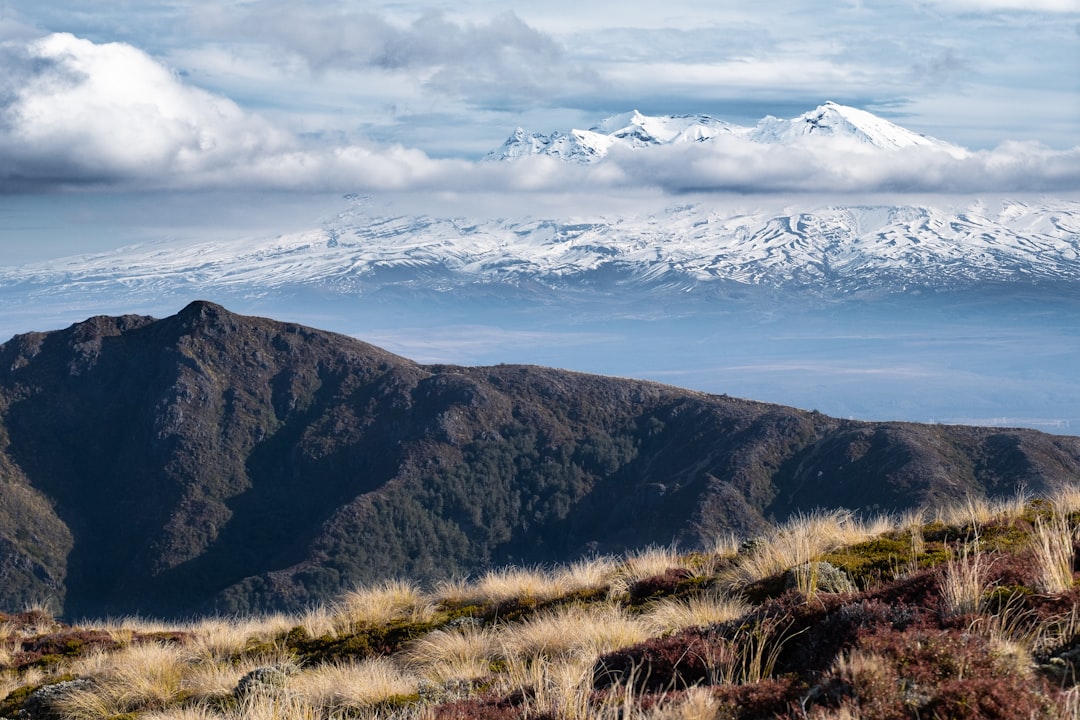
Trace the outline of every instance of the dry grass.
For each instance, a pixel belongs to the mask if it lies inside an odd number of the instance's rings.
[[[332,636],[335,632],[336,621],[333,609],[325,605],[321,604],[309,608],[295,619],[295,625],[303,630],[310,637]]]
[[[216,709],[204,704],[198,704],[164,710],[139,715],[140,720],[322,720],[326,717],[319,707],[313,705],[301,696],[289,695],[274,697],[252,695],[242,700],[238,707],[226,710]]]
[[[665,547],[652,546],[631,554],[625,560],[620,569],[620,575],[629,583],[638,581],[659,575],[672,568],[693,569],[673,546]]]
[[[472,602],[498,605],[512,600],[541,601],[552,599],[563,594],[561,584],[542,568],[524,568],[506,567],[489,571],[483,575],[472,585],[461,588],[455,599],[459,602]],[[446,584],[439,587],[440,597],[446,597],[450,589]]]
[[[208,699],[228,695],[233,692],[242,677],[259,667],[273,666],[278,667],[293,667],[294,659],[284,652],[276,656],[258,655],[232,661],[224,661],[209,659],[193,659],[185,669],[183,687],[185,695],[197,699]]]
[[[723,574],[723,581],[729,587],[736,589],[798,567],[813,568],[816,561],[827,552],[842,547],[859,543],[874,536],[868,526],[854,519],[850,512],[839,510],[796,516],[768,536],[755,540],[748,552],[739,557],[734,567]],[[803,584],[798,588],[807,595],[812,596],[816,590],[813,573],[797,573],[797,580]],[[892,527],[892,523],[886,519],[887,527]],[[873,528],[879,527],[876,520]]]
[[[457,604],[480,604],[497,605],[510,601],[543,602],[575,593],[604,590],[611,587],[620,566],[616,559],[609,557],[599,557],[582,560],[575,563],[550,570],[538,567],[507,567],[490,570],[471,583],[461,580],[444,581],[437,586],[435,596],[439,601]]]
[[[1073,586],[1073,564],[1075,559],[1074,540],[1074,531],[1065,515],[1055,511],[1049,520],[1037,517],[1032,530],[1032,539],[1039,571],[1039,587],[1043,592],[1053,594],[1064,592]]]
[[[185,665],[181,648],[153,643],[134,645],[113,653],[97,652],[72,668],[76,675],[93,678],[94,688],[79,688],[67,694],[60,705],[66,717],[75,720],[88,720],[138,711],[162,709],[172,704],[182,696]]]
[[[621,563],[618,559],[608,556],[602,556],[593,558],[583,559],[555,572],[554,575],[556,582],[564,588],[566,593],[571,593],[609,589],[617,575]]]
[[[987,579],[990,560],[980,549],[978,535],[971,543],[962,543],[959,557],[954,557],[944,566],[940,586],[943,606],[942,610],[945,615],[962,615],[976,612],[980,609],[982,598],[988,587]]]
[[[597,709],[591,706],[590,701],[592,686],[592,660],[584,656],[562,658],[556,662],[529,659],[511,663],[502,681],[506,687],[515,689],[532,688],[525,711],[526,716],[552,716],[565,720],[585,720],[598,714]]]
[[[340,635],[349,634],[366,627],[375,627],[399,621],[420,622],[431,620],[435,613],[435,606],[413,583],[402,581],[388,581],[373,587],[354,590],[345,594],[333,608],[332,625],[334,632]]]
[[[20,687],[41,685],[49,681],[50,674],[39,668],[34,667],[20,672],[10,671],[5,671],[0,674],[0,698],[5,697],[10,693]]]
[[[296,675],[288,688],[305,698],[307,703],[330,713],[369,708],[388,701],[413,696],[417,693],[419,679],[406,671],[390,659],[380,657],[357,663],[322,665]]]
[[[934,520],[950,526],[966,526],[976,528],[997,519],[1008,519],[1020,517],[1028,510],[1032,497],[1025,487],[1021,485],[1014,495],[990,499],[977,496],[967,496],[963,502],[937,506],[934,513]]]
[[[724,622],[741,617],[751,610],[751,606],[743,599],[715,592],[684,599],[664,599],[654,603],[642,618],[651,634],[657,636],[668,634],[692,627],[701,627]]]
[[[349,593],[333,606],[312,609],[302,616],[203,620],[179,626],[131,618],[82,626],[105,631],[125,647],[64,660],[45,671],[35,668],[0,673],[0,697],[69,675],[92,679],[94,684],[74,689],[64,701],[63,717],[79,720],[134,714],[155,720],[320,720],[392,718],[430,720],[438,703],[470,697],[481,687],[498,697],[523,697],[522,716],[572,720],[699,720],[727,717],[730,686],[753,684],[773,676],[780,650],[800,640],[791,630],[804,605],[787,616],[761,618],[745,600],[722,593],[803,566],[810,567],[825,554],[889,532],[910,532],[912,561],[926,552],[921,512],[863,522],[839,511],[798,516],[738,552],[733,539],[724,538],[707,551],[682,558],[673,548],[649,548],[622,559],[594,558],[563,567],[495,569],[472,582],[450,581],[427,595],[410,583],[391,582]],[[972,615],[969,633],[988,638],[995,674],[1037,683],[1035,657],[1056,659],[1080,637],[1080,609],[1047,619],[1045,605],[1032,604],[1031,589],[1050,596],[1071,589],[1074,533],[1068,514],[1080,506],[1080,489],[1068,488],[1045,505],[1026,503],[1026,495],[1005,501],[970,500],[962,507],[937,513],[952,525],[972,525],[971,537],[939,571],[944,616]],[[499,613],[514,620],[461,619],[409,642],[390,655],[350,663],[304,654],[304,666],[287,675],[280,691],[255,692],[233,700],[238,680],[258,666],[295,664],[284,637],[292,627],[303,627],[311,638],[336,637],[404,623],[449,620],[455,603],[497,605],[510,600],[521,604],[526,614]],[[692,652],[704,652],[705,682],[725,688],[651,693],[646,711],[633,678],[600,693],[593,689],[593,670],[599,655],[689,628],[732,622]],[[1007,601],[985,604],[990,557],[979,549],[978,524],[1017,512],[1023,497],[1029,519],[1034,506],[1040,512],[1031,534],[1045,580]],[[827,672],[855,690],[835,708],[805,707],[802,717],[835,720],[875,717],[875,706],[857,694],[895,685],[896,677],[887,657],[849,645]],[[660,575],[673,567],[705,575],[707,589],[680,585],[688,597],[667,597],[639,606],[624,595],[631,583]],[[0,624],[0,661],[11,657],[32,628]],[[187,633],[182,645],[133,644],[134,634],[178,630]],[[1055,697],[1065,716],[1080,720],[1080,694],[1070,690]],[[811,572],[803,581],[803,592],[812,596],[816,586]],[[56,623],[41,618],[41,632],[56,632]],[[529,612],[528,602],[559,601]],[[776,602],[804,602],[789,595]]]
[[[642,620],[632,617],[618,607],[609,604],[590,606],[570,605],[537,615],[523,622],[506,626],[499,634],[499,651],[501,656],[509,660],[568,657],[574,655],[594,658],[600,654],[637,643],[650,637],[648,627]]]
[[[703,658],[708,671],[710,684],[750,684],[758,682],[772,675],[781,650],[794,636],[790,631],[791,622],[789,618],[771,617],[756,621],[741,628],[733,639],[710,647],[708,657]]]
[[[227,660],[249,651],[253,645],[270,645],[297,624],[296,619],[281,615],[272,615],[265,618],[208,618],[185,628],[193,635],[185,644],[191,654],[201,659]],[[277,647],[275,652],[283,652],[285,648]]]
[[[457,631],[437,630],[412,642],[402,652],[402,660],[430,681],[440,684],[473,680],[490,674],[496,647],[492,631],[483,628],[467,627]]]
[[[1059,484],[1048,495],[1047,499],[1054,508],[1059,512],[1066,515],[1078,512],[1080,512],[1080,485],[1076,484]]]
[[[632,689],[632,682],[619,687],[599,698],[593,692],[593,662],[586,656],[563,657],[557,661],[533,661],[512,664],[504,679],[507,687],[519,690],[527,688],[526,700],[522,708],[522,717],[547,717],[559,720],[666,720],[671,717],[657,708],[651,712],[641,709],[640,696]]]
[[[682,701],[670,708],[664,708],[658,712],[656,720],[716,720],[719,716],[720,704],[712,692],[706,688],[695,687],[690,689],[686,692]]]

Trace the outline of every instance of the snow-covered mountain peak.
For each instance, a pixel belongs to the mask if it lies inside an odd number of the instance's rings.
[[[942,150],[954,155],[963,154],[964,150],[957,146],[913,132],[864,110],[828,101],[822,105],[793,119],[787,120],[769,116],[760,121],[750,134],[750,138],[757,142],[771,144],[795,144],[808,137],[848,138],[862,144],[886,150],[897,150],[914,147],[923,147]]]
[[[647,116],[635,110],[607,118],[588,130],[575,129],[566,133],[556,132],[549,135],[538,133],[529,134],[520,128],[513,133],[501,147],[487,156],[488,160],[508,160],[530,155],[546,155],[577,162],[589,162],[602,158],[614,147],[637,149],[656,146],[707,141],[724,133],[745,133],[748,129],[705,115],[679,115]]]
[[[587,130],[572,130],[568,133],[528,134],[520,128],[497,150],[487,155],[490,160],[507,160],[529,155],[547,155],[570,161],[588,163],[605,157],[611,149],[618,147],[636,150],[665,145],[708,142],[721,135],[734,135],[759,144],[782,145],[797,145],[825,138],[847,143],[850,147],[891,151],[913,148],[925,148],[946,152],[956,157],[963,157],[967,151],[958,146],[913,132],[864,110],[828,101],[820,106],[793,119],[782,119],[768,115],[752,128],[743,127],[706,115],[645,115],[637,110],[609,117]]]

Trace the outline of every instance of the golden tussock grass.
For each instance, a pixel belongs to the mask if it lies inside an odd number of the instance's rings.
[[[185,696],[196,699],[209,699],[231,694],[243,677],[257,668],[269,666],[288,668],[294,668],[294,660],[291,655],[283,652],[277,655],[258,655],[226,661],[209,658],[192,659],[185,668],[182,684]]]
[[[715,592],[705,594],[684,599],[680,598],[667,598],[657,601],[641,617],[651,635],[666,635],[688,628],[706,626],[740,618],[751,610],[751,605],[743,599]]]
[[[631,583],[659,575],[672,568],[681,568],[692,569],[685,557],[679,554],[675,547],[671,546],[667,547],[652,546],[630,554],[625,560],[620,569],[620,574],[627,583]]]
[[[962,543],[958,557],[954,555],[943,567],[940,588],[944,615],[962,615],[976,612],[980,609],[983,596],[988,588],[988,578],[990,558],[981,551],[977,534],[973,541]]]
[[[648,627],[642,620],[631,616],[619,607],[609,604],[589,606],[571,605],[544,612],[523,622],[507,625],[499,634],[499,652],[506,659],[553,658],[575,655],[593,658],[602,653],[637,643],[650,637]]]
[[[892,528],[894,524],[887,519],[876,521],[870,526],[858,521],[849,511],[835,510],[796,515],[769,535],[754,540],[749,550],[737,558],[734,567],[722,573],[722,580],[728,587],[737,588],[765,579],[795,568],[809,566],[829,551],[861,542],[870,538],[883,527]],[[798,589],[811,596],[814,590],[812,573],[801,576],[806,586]]]
[[[206,659],[228,660],[242,654],[247,654],[254,645],[265,646],[280,643],[280,638],[298,623],[295,619],[284,615],[276,614],[261,618],[210,618],[189,625],[185,628],[192,636],[184,645],[193,656]],[[284,648],[278,647],[269,652],[273,653],[281,652]]]
[[[719,716],[721,705],[713,693],[707,688],[696,687],[688,689],[681,701],[669,707],[664,708],[655,714],[656,720],[716,720]]]
[[[138,715],[141,720],[324,720],[328,716],[318,707],[313,705],[304,698],[297,695],[268,696],[252,695],[242,700],[237,707],[225,709],[216,708],[203,704],[196,704]]]
[[[609,589],[619,570],[620,562],[617,558],[609,556],[601,556],[592,558],[583,559],[553,572],[556,582],[564,588],[567,594],[588,591],[596,591]]]
[[[439,684],[477,679],[491,674],[491,668],[496,648],[493,631],[485,628],[466,627],[459,630],[436,630],[408,644],[401,652],[402,661],[429,680]]]
[[[496,605],[511,601],[533,602],[550,600],[564,595],[566,591],[564,579],[556,576],[542,568],[536,567],[530,568],[504,567],[491,570],[480,576],[474,583],[460,587],[456,600],[460,602],[467,602]],[[440,594],[446,596],[453,590],[448,586],[440,586]]]
[[[1080,512],[1080,485],[1074,484],[1059,484],[1051,490],[1047,498],[1052,507],[1058,512],[1065,515]]]
[[[384,625],[397,621],[420,622],[430,620],[435,614],[435,606],[418,588],[414,583],[403,581],[388,581],[376,586],[354,590],[345,594],[333,608],[333,628],[339,635],[355,632],[360,628]]]
[[[388,658],[379,657],[355,663],[336,663],[317,666],[295,676],[289,684],[289,690],[305,698],[307,703],[331,713],[356,709],[368,708],[390,700],[416,695],[419,679]]]
[[[77,689],[65,695],[60,705],[66,717],[72,720],[87,720],[145,710],[161,709],[173,703],[182,695],[185,666],[181,647],[148,643],[134,645],[113,653],[96,652],[72,666],[74,674],[94,679],[94,687]]]
[[[1025,487],[1021,486],[1013,495],[994,498],[968,495],[962,502],[946,503],[934,506],[934,520],[945,525],[977,528],[995,520],[1016,518],[1021,516],[1028,510],[1032,497]]]
[[[1056,510],[1049,519],[1036,518],[1032,530],[1032,541],[1039,572],[1039,587],[1043,592],[1053,594],[1065,592],[1073,586],[1073,566],[1075,559],[1074,541],[1075,533],[1066,516]]]
[[[30,668],[0,672],[0,697],[66,676],[89,678],[93,684],[74,688],[62,702],[65,719],[109,718],[130,713],[155,720],[335,720],[339,718],[419,720],[433,716],[435,704],[489,690],[497,697],[522,697],[522,716],[544,716],[562,720],[694,720],[722,717],[730,710],[709,687],[649,695],[649,710],[643,709],[632,680],[601,692],[593,689],[593,670],[599,655],[689,628],[733,622],[708,646],[704,682],[721,685],[748,684],[772,677],[780,650],[795,641],[792,616],[754,620],[753,606],[733,593],[757,581],[803,566],[811,567],[826,553],[856,545],[885,533],[910,533],[912,564],[925,553],[924,514],[916,512],[862,522],[843,510],[796,516],[764,536],[739,547],[734,538],[723,538],[702,552],[681,557],[673,548],[649,548],[621,558],[601,557],[549,568],[504,568],[490,571],[471,582],[447,581],[428,594],[408,582],[388,582],[347,593],[336,604],[314,608],[301,615],[202,620],[180,625],[130,618],[82,625],[107,632],[124,647],[59,661],[45,670]],[[989,646],[1002,675],[1036,680],[1035,657],[1057,653],[1080,637],[1080,607],[1059,617],[1037,616],[1024,601],[1033,591],[1052,595],[1072,588],[1075,508],[1080,507],[1080,490],[1070,489],[1044,503],[1026,503],[1023,517],[1033,522],[1030,540],[1047,579],[1010,599],[1002,593],[987,594],[991,555],[979,549],[979,522],[1020,512],[1020,497],[1003,501],[972,500],[936,514],[953,525],[973,527],[950,561],[936,569],[944,616],[973,614],[969,631],[990,638]],[[373,629],[429,622],[437,629],[410,640],[386,656],[350,662],[305,654],[301,665],[285,636],[298,625],[312,638],[379,635]],[[856,695],[895,681],[885,657],[848,647],[827,672],[855,689],[837,708],[807,708],[802,716],[822,720],[853,720],[873,710]],[[631,583],[659,575],[672,568],[688,569],[704,582],[679,585],[680,597],[664,597],[639,607],[625,595]],[[235,692],[239,680],[258,666],[289,668],[280,691],[254,692],[238,699]],[[455,604],[498,605],[512,600],[521,607],[493,621],[489,612],[452,622]],[[0,624],[0,661],[11,658],[31,628]],[[179,630],[185,634],[177,644],[144,643],[134,635]],[[1065,716],[1080,720],[1080,696],[1062,692]],[[40,618],[41,632],[56,632],[56,623]],[[906,536],[889,539],[905,555]],[[809,596],[815,590],[812,574],[801,589]]]

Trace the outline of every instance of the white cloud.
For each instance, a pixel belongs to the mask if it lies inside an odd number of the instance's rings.
[[[309,148],[259,115],[243,110],[233,101],[189,85],[141,50],[122,43],[97,44],[66,34],[55,34],[28,42],[3,45],[0,64],[5,72],[0,98],[0,185],[10,190],[88,184],[115,184],[140,187],[246,186],[295,189],[345,187],[386,189],[420,185],[447,163],[432,161],[423,152],[399,148],[368,148],[360,146]]]
[[[1034,143],[1010,143],[959,158],[935,151],[875,152],[822,141],[783,147],[758,144],[741,137],[721,137],[710,143],[611,154],[606,161],[587,166],[568,165],[542,156],[515,163],[490,163],[432,158],[417,149],[350,142],[309,144],[228,99],[193,86],[137,48],[121,43],[98,44],[66,34],[55,34],[28,42],[10,42],[0,47],[0,182],[0,187],[12,190],[91,184],[144,188],[231,188],[356,191],[549,192],[653,187],[669,192],[712,191],[759,193],[784,192],[927,192],[1048,191],[1080,189],[1080,149],[1056,151]]]
[[[55,34],[20,45],[5,44],[3,56],[8,86],[0,105],[0,142],[6,162],[2,170],[5,181],[95,181],[202,171],[210,167],[230,165],[288,147],[290,138],[227,99],[184,84],[177,77],[140,50],[122,43],[97,44],[66,34]]]
[[[762,145],[740,137],[720,137],[707,144],[662,147],[649,152],[613,152],[609,160],[617,166],[625,182],[632,184],[652,184],[670,192],[716,191],[754,193],[793,192],[864,192],[945,193],[1056,191],[1080,190],[1080,147],[1064,151],[1052,150],[1036,143],[1006,143],[993,150],[966,153],[960,157],[937,149],[907,148],[902,151],[878,151],[824,139],[792,145]]]
[[[218,8],[204,18],[203,25],[222,38],[242,38],[273,48],[275,53],[297,56],[316,74],[334,70],[400,72],[430,91],[489,105],[530,106],[575,87],[596,88],[596,78],[583,66],[570,62],[565,48],[550,35],[531,26],[512,12],[504,12],[482,22],[450,19],[442,10],[425,10],[409,23],[397,22],[377,13],[353,11],[342,3],[332,2],[313,6],[274,1],[246,5],[236,12]]]

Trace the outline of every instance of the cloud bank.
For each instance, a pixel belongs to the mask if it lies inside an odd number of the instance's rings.
[[[38,39],[0,45],[0,189],[19,192],[86,186],[176,189],[235,188],[281,190],[519,192],[649,187],[668,192],[995,192],[1080,190],[1080,147],[1055,151],[1035,143],[1006,143],[992,150],[967,153],[959,157],[933,150],[877,151],[819,140],[786,146],[760,144],[741,137],[719,137],[710,142],[612,153],[603,161],[584,167],[532,156],[510,164],[431,158],[424,152],[395,145],[357,144],[336,145],[302,140],[229,99],[195,87],[139,49],[123,43],[98,44],[67,34],[54,34]],[[465,41],[451,33],[443,47],[391,51],[387,40],[365,62],[409,63],[416,57],[438,58],[461,52]],[[506,16],[510,37],[514,37],[515,18]],[[424,22],[444,22],[435,16]]]
[[[474,103],[504,107],[533,105],[547,98],[579,89],[596,90],[595,74],[570,60],[565,48],[550,35],[529,25],[512,12],[504,12],[482,23],[450,19],[440,10],[427,9],[409,23],[397,23],[376,13],[351,11],[336,2],[312,6],[273,1],[237,9],[215,8],[203,16],[203,22],[214,34],[224,38],[241,38],[273,48],[274,54],[292,53],[313,72],[369,70],[400,71],[417,80],[426,91],[460,97]]]

